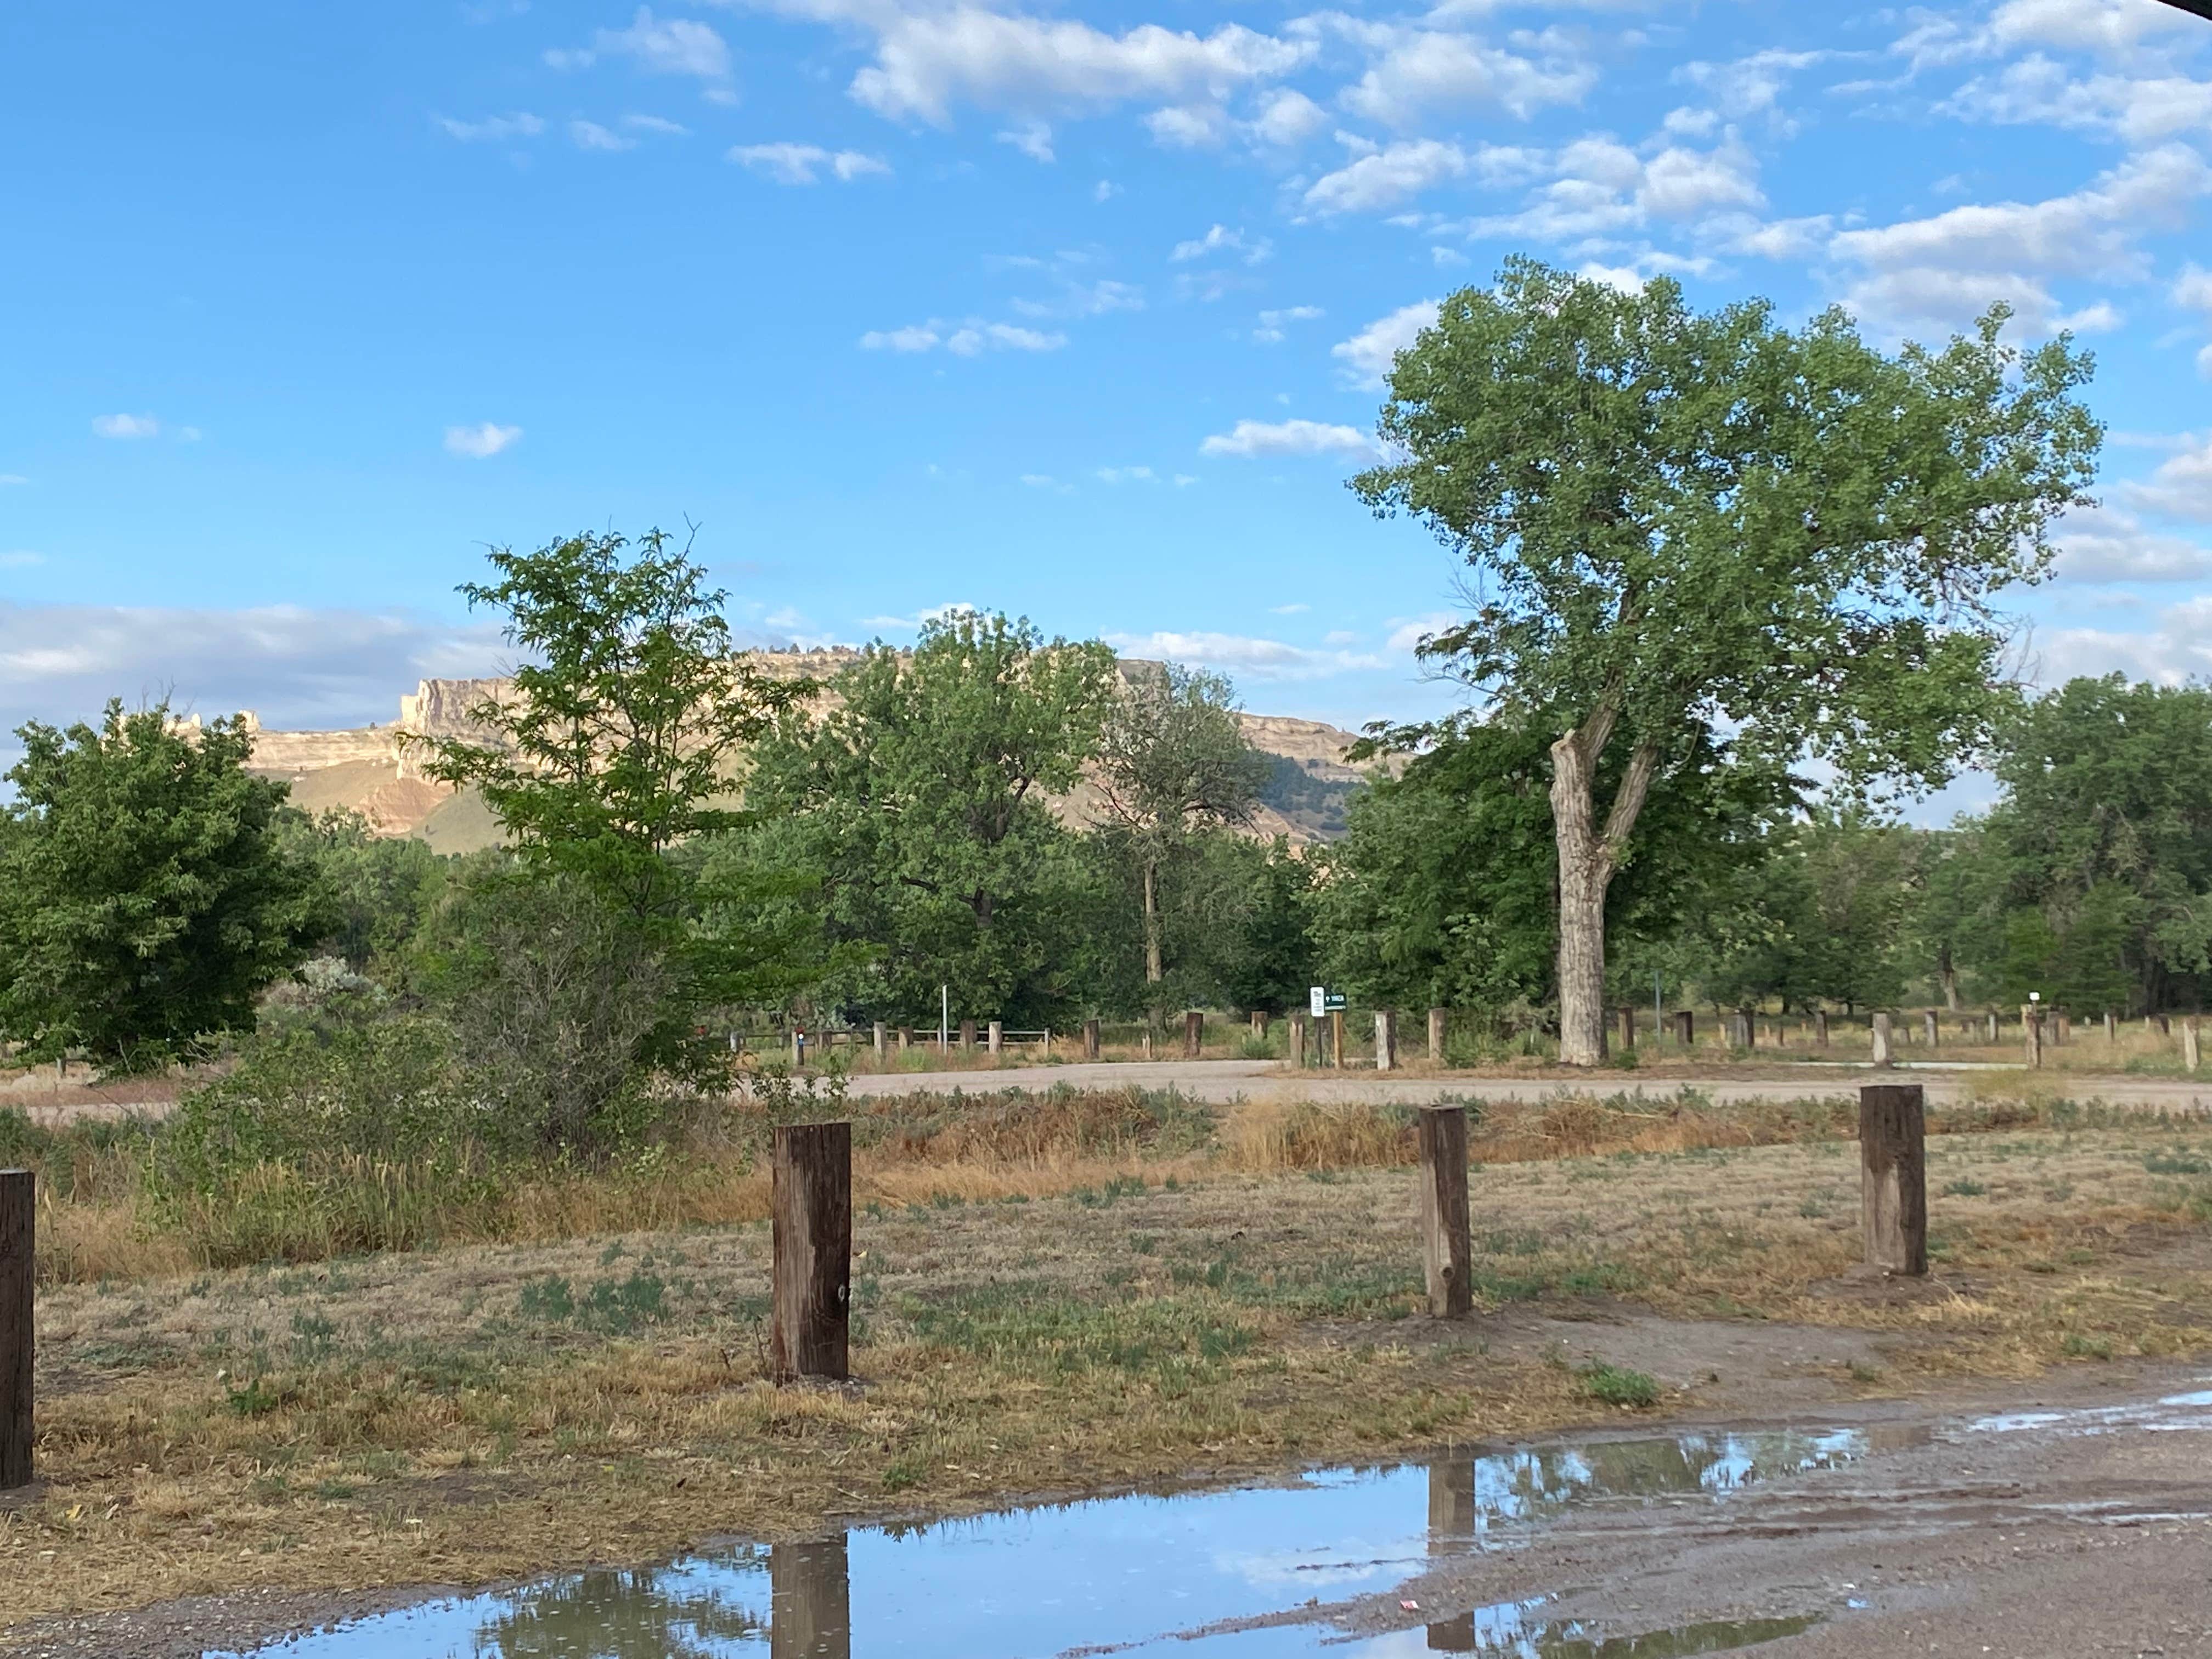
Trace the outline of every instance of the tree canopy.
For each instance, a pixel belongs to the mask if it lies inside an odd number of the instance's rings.
[[[2049,568],[2048,526],[2090,483],[2102,429],[2075,396],[2091,366],[2064,337],[2029,350],[2005,341],[2003,307],[1942,349],[1876,350],[1838,310],[1789,330],[1757,299],[1699,313],[1665,277],[1633,292],[1515,259],[1490,289],[1461,290],[1395,362],[1377,432],[1390,458],[1352,482],[1376,512],[1417,517],[1468,562],[1472,615],[1428,643],[1490,706],[1550,734],[1548,789],[1559,872],[1558,964],[1563,1058],[1591,1064],[1604,1054],[1604,899],[1656,777],[1683,763],[1698,738],[1725,732],[1736,752],[1784,762],[1814,755],[1852,783],[1936,784],[1990,738],[2005,704],[1998,593]],[[1627,756],[1601,808],[1597,775],[1617,742]]]
[[[81,723],[63,730],[34,721],[18,730],[26,754],[7,775],[16,791],[0,830],[0,1030],[35,1058],[84,1049],[110,1066],[143,1067],[185,1054],[208,1036],[253,1028],[256,994],[293,967],[304,946],[331,926],[310,861],[284,846],[275,828],[287,788],[245,771],[253,738],[242,722],[221,719],[196,732],[174,722],[166,704],[129,713],[112,700],[99,726]]]

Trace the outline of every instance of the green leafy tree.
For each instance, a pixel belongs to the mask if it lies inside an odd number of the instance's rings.
[[[2212,963],[2212,689],[2136,684],[2118,676],[2077,679],[2020,708],[2003,730],[1994,769],[2004,794],[1984,821],[1983,903],[2002,909],[2003,944],[1995,963],[1988,956],[1992,927],[1981,930],[1983,950],[2009,1003],[2027,988],[2081,1008],[2159,1008],[2195,1000]],[[2030,909],[2041,918],[2033,927],[2021,919]],[[2048,949],[2024,941],[2048,937]]]
[[[257,994],[291,969],[328,924],[310,860],[287,850],[276,830],[286,787],[246,773],[252,738],[240,721],[219,720],[198,732],[177,726],[165,705],[127,714],[119,701],[109,702],[100,727],[81,723],[63,731],[35,721],[18,730],[26,754],[7,775],[15,787],[0,842],[0,1029],[32,1058],[49,1058],[82,1048],[112,1067],[147,1066],[187,1053],[209,1035],[253,1028]]]
[[[1222,675],[1170,664],[1131,663],[1124,667],[1122,686],[1105,714],[1094,777],[1104,818],[1128,843],[1141,876],[1141,908],[1146,982],[1157,988],[1165,977],[1159,898],[1160,872],[1170,861],[1189,854],[1195,834],[1206,829],[1249,824],[1258,789],[1269,777],[1269,768],[1244,738],[1232,684]]]
[[[377,836],[360,813],[332,809],[314,818],[289,809],[279,815],[278,830],[288,848],[314,863],[327,912],[331,932],[317,945],[356,969],[400,960],[433,910],[445,885],[448,860],[415,838]]]
[[[572,536],[527,554],[499,549],[490,557],[499,580],[461,588],[471,603],[505,612],[507,639],[525,654],[507,694],[485,699],[470,713],[479,735],[428,740],[425,771],[450,783],[476,786],[504,825],[521,870],[562,889],[544,902],[570,915],[574,939],[591,938],[590,948],[514,958],[519,996],[568,966],[593,982],[654,988],[653,1017],[634,1033],[624,1027],[614,1071],[598,1055],[573,1079],[623,1121],[643,1073],[658,1068],[708,1081],[719,1074],[724,1050],[697,1033],[702,1009],[781,997],[793,970],[753,936],[698,925],[722,896],[702,884],[706,843],[746,823],[733,794],[744,750],[814,687],[804,680],[775,680],[732,645],[721,591],[708,588],[704,570],[657,530],[632,543],[617,534]],[[563,1081],[540,1105],[566,1133],[594,1120]],[[594,906],[627,936],[619,948],[580,911]],[[502,1000],[506,993],[479,983],[471,995]],[[477,960],[485,973],[501,969],[497,957]],[[526,915],[520,900],[493,910]]]
[[[1045,799],[1073,791],[1095,753],[1114,684],[1113,653],[1098,643],[1047,640],[1028,622],[962,612],[929,623],[909,654],[876,644],[836,678],[826,710],[790,709],[757,752],[745,799],[764,826],[751,844],[779,867],[817,872],[829,949],[866,951],[868,967],[839,975],[828,988],[855,1009],[890,1019],[934,1018],[940,984],[952,987],[961,1011],[1038,1018],[1077,994],[1077,897],[1088,885],[1073,838],[1056,821]]]
[[[1701,314],[1663,277],[1632,294],[1519,259],[1489,289],[1456,293],[1394,367],[1376,434],[1395,457],[1352,481],[1377,514],[1412,514],[1464,556],[1473,571],[1474,615],[1428,644],[1486,699],[1550,732],[1547,784],[1559,875],[1557,957],[1562,1059],[1589,1066],[1604,1055],[1605,901],[1656,780],[1688,759],[1696,738],[1727,729],[1740,752],[1824,757],[1848,780],[1936,784],[1987,739],[2002,702],[1997,592],[2047,571],[2049,524],[2090,482],[2102,430],[2074,396],[2090,365],[2064,337],[2027,352],[2003,342],[2004,307],[1994,307],[1972,337],[1890,356],[1864,343],[1838,310],[1789,331],[1759,300]],[[1626,757],[1601,799],[1599,782],[1617,749]]]
[[[1556,999],[1556,860],[1548,783],[1549,733],[1531,721],[1465,717],[1376,732],[1374,749],[1418,751],[1395,778],[1380,778],[1352,800],[1346,836],[1322,853],[1328,875],[1314,889],[1317,929],[1328,977],[1360,1000],[1405,1007],[1445,1006],[1492,1013],[1551,1006]],[[1637,856],[1606,893],[1623,1000],[1642,1001],[1655,966],[1679,984],[1683,965],[1674,948],[1686,915],[1704,915],[1756,858],[1766,826],[1796,800],[1796,783],[1783,769],[1739,758],[1700,733],[1692,755],[1661,776],[1652,790]],[[1617,750],[1601,760],[1601,785],[1614,785],[1626,758]]]

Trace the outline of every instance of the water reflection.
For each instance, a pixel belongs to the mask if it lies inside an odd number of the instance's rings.
[[[1849,1462],[1869,1449],[1856,1431],[1735,1434],[1717,1431],[1443,1457],[1426,1465],[1314,1473],[1274,1486],[1036,1508],[908,1529],[861,1528],[817,1541],[702,1553],[661,1568],[568,1573],[515,1590],[428,1604],[266,1650],[295,1659],[364,1659],[396,1652],[462,1659],[846,1659],[896,1654],[916,1659],[1041,1659],[1069,1653],[1139,1652],[1172,1659],[1273,1659],[1341,1645],[1323,1605],[1392,1594],[1443,1558],[1520,1544],[1586,1505],[1713,1503],[1753,1482]],[[1352,1646],[1369,1659],[1431,1652],[1571,1659],[1715,1652],[1788,1633],[1766,1621],[1628,1637],[1547,1620],[1540,1601],[1407,1616],[1433,1621]]]

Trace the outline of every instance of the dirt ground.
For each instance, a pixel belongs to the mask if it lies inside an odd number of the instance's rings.
[[[826,1519],[969,1513],[1019,1498],[1145,1488],[1664,1416],[1771,1417],[2062,1375],[2085,1379],[2212,1352],[2212,1125],[2148,1121],[1932,1139],[1929,1146],[1934,1275],[1907,1289],[1856,1279],[1856,1149],[1846,1141],[1493,1165],[1473,1175],[1479,1316],[1445,1325],[1419,1316],[1415,1179],[1404,1169],[1165,1181],[1133,1175],[1056,1197],[971,1205],[947,1195],[856,1218],[854,1388],[778,1391],[763,1376],[768,1235],[759,1225],[394,1255],[134,1284],[62,1285],[40,1300],[41,1493],[0,1516],[0,1648],[94,1653],[182,1651],[216,1629],[255,1633],[355,1611],[417,1585],[483,1585],[586,1563],[654,1560],[708,1534],[793,1537]],[[1654,1403],[1638,1410],[1601,1398],[1592,1366],[1650,1378]]]

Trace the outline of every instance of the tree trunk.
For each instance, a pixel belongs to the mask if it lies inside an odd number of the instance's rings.
[[[1601,832],[1596,829],[1594,787],[1596,765],[1618,715],[1602,706],[1580,726],[1552,744],[1553,771],[1550,790],[1558,854],[1559,920],[1557,970],[1559,999],[1560,1060],[1567,1065],[1595,1066],[1607,1055],[1605,1005],[1605,904],[1609,883],[1656,772],[1659,751],[1650,741],[1637,744]]]
[[[1162,982],[1164,975],[1159,921],[1157,897],[1157,861],[1148,857],[1143,865],[1143,908],[1146,979],[1148,985]]]
[[[1957,972],[1948,943],[1939,947],[1938,974],[1948,1011],[1954,1013],[1958,1012],[1960,1007]]]

